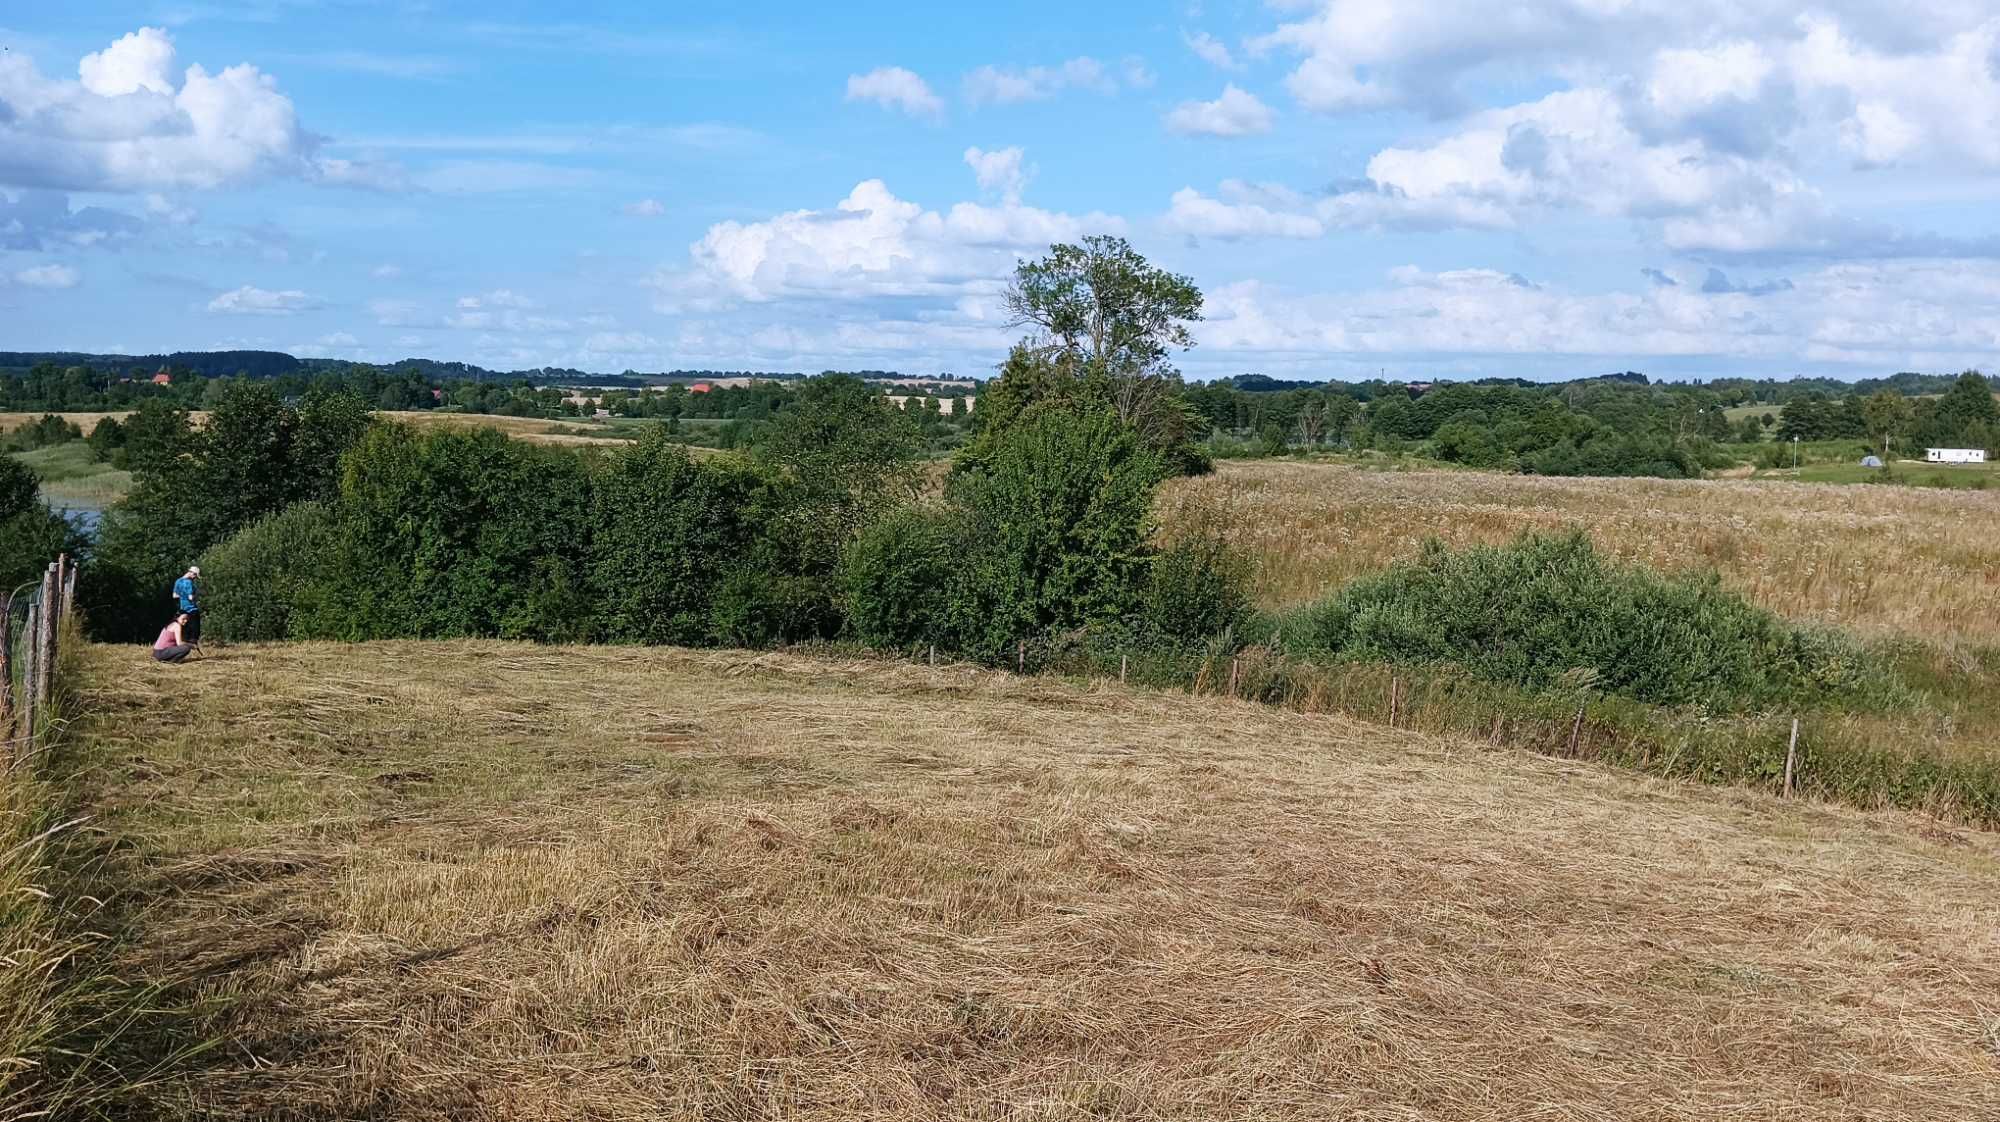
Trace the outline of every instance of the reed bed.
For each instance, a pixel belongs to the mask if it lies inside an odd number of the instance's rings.
[[[1248,702],[975,670],[765,653],[415,642],[234,648],[180,668],[155,665],[137,648],[91,648],[80,792],[117,849],[106,887],[141,919],[118,965],[206,1009],[198,1033],[229,1041],[131,1096],[133,1115],[252,1119],[1503,1119],[1928,1119],[2000,1115],[2000,839],[1917,816],[1784,801]]]

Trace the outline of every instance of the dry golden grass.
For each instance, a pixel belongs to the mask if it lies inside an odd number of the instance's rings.
[[[301,1119],[1963,1119],[2000,1117],[2000,837],[1951,831],[1927,819],[1778,802],[1256,705],[941,668],[739,653],[462,642],[234,648],[176,669],[127,646],[91,649],[80,738],[98,769],[84,784],[145,920],[125,964],[228,1003],[214,1027],[229,1043],[140,1104],[172,1115]]]
[[[1259,562],[1258,591],[1270,608],[1308,601],[1351,579],[1414,555],[1423,538],[1435,536],[1455,545],[1505,542],[1524,530],[1581,525],[1612,555],[1670,570],[1715,567],[1729,586],[1787,616],[1933,640],[2000,643],[2000,492],[1728,480],[1570,479],[1453,471],[1370,471],[1326,463],[1250,461],[1224,463],[1212,477],[1174,482],[1163,500],[1169,518],[1176,503],[1197,499],[1217,500],[1235,518],[1237,539]]]
[[[77,425],[87,437],[98,422],[106,418],[115,418],[121,420],[131,415],[131,411],[111,412],[59,412],[55,414],[64,420]],[[44,412],[0,412],[0,434],[8,433],[38,421],[48,414]]]
[[[624,445],[631,443],[631,437],[612,434],[608,428],[603,436],[578,433],[577,429],[589,429],[591,422],[580,418],[564,419],[529,418],[482,414],[422,411],[405,412],[378,412],[378,416],[419,427],[443,426],[473,428],[493,428],[526,442],[556,445],[584,446],[591,445]]]
[[[57,416],[78,426],[85,436],[89,435],[100,421],[110,418],[122,421],[130,417],[133,410],[100,412],[56,412]],[[0,434],[4,434],[38,421],[49,412],[0,412]],[[204,425],[209,414],[206,410],[196,410],[189,413],[190,421],[197,427]]]

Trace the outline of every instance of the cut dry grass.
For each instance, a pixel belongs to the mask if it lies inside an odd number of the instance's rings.
[[[1936,642],[2000,643],[2000,493],[1863,486],[1813,486],[1744,480],[1567,479],[1466,472],[1370,472],[1337,465],[1288,461],[1224,462],[1213,476],[1174,482],[1163,500],[1170,518],[1175,503],[1197,498],[1217,500],[1236,516],[1238,541],[1259,561],[1256,589],[1270,608],[1315,599],[1349,580],[1414,555],[1424,537],[1437,537],[1452,545],[1507,542],[1524,530],[1582,526],[1610,554],[1670,571],[1714,567],[1728,585],[1784,616]]]
[[[1965,1119],[2000,1115],[2000,842],[1912,817],[1784,803],[1261,706],[943,668],[736,653],[460,642],[239,648],[175,669],[133,648],[92,648],[82,738],[97,768],[77,781],[123,854],[113,868],[142,925],[120,968],[220,1002],[212,1030],[231,1041],[132,1108],[220,1118],[1377,1119]]]

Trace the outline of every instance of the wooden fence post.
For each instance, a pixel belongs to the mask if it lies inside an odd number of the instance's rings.
[[[58,587],[57,562],[51,562],[45,574],[42,589],[42,601],[44,608],[41,617],[43,656],[38,661],[38,676],[39,700],[45,707],[52,695],[53,671],[58,652],[59,607],[56,603],[56,591]]]
[[[1240,660],[1232,656],[1229,695],[1232,699],[1237,698],[1240,674]]]
[[[1025,640],[1017,642],[1017,673],[1024,672],[1025,664]]]
[[[33,736],[38,709],[36,691],[37,662],[40,651],[39,603],[31,599],[26,612],[22,636],[21,688],[19,701],[20,725],[19,738],[25,740]]]
[[[11,740],[15,729],[15,696],[13,685],[11,619],[12,593],[0,593],[0,729],[5,731],[0,734]]]
[[[77,566],[73,563],[68,566],[62,593],[62,610],[65,617],[69,616],[74,608],[74,600],[77,572]]]
[[[936,649],[934,643],[929,646],[929,664],[932,668],[936,666]]]
[[[1399,701],[1399,692],[1400,682],[1397,676],[1392,675],[1390,686],[1389,711],[1389,725],[1392,729],[1397,725]]]
[[[1120,679],[1121,684],[1125,684],[1127,680],[1127,676],[1129,656],[1127,653],[1121,653]]]
[[[1792,721],[1783,781],[1783,795],[1788,798],[1793,796],[1796,770],[1798,738],[1800,722],[1795,716]]]
[[[1576,756],[1581,727],[1585,713],[1585,705],[1580,703],[1573,723],[1568,742],[1567,755],[1572,758]]]

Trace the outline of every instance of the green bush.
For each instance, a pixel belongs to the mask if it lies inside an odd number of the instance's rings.
[[[1252,616],[1250,597],[1251,564],[1227,542],[1226,527],[1214,510],[1186,511],[1183,520],[1154,553],[1135,628],[1140,644],[1185,650],[1200,647],[1217,636],[1241,638]]]
[[[1148,530],[1154,488],[1163,476],[1160,460],[1110,412],[1048,409],[1035,412],[1000,436],[983,468],[961,479],[953,495],[966,515],[959,571],[947,609],[948,646],[987,660],[1000,660],[1019,643],[1123,621],[1138,609],[1149,574]]]
[[[914,507],[894,513],[865,530],[846,552],[841,572],[842,604],[851,633],[862,643],[882,649],[908,649],[924,643],[945,640],[946,603],[955,583],[962,529],[948,511]]]
[[[765,480],[746,463],[733,458],[699,461],[656,429],[634,447],[612,456],[592,484],[589,574],[601,637],[614,642],[693,644],[712,641],[716,626],[714,606],[718,588],[745,564],[763,529]]]
[[[1291,632],[1295,648],[1350,659],[1458,666],[1482,678],[1537,690],[1584,685],[1655,704],[1692,704],[1725,709],[1782,701],[1850,702],[1886,696],[1892,680],[1856,643],[1836,633],[1793,626],[1722,588],[1716,577],[1669,577],[1643,567],[1619,565],[1600,557],[1585,534],[1525,535],[1510,546],[1449,550],[1431,540],[1418,559],[1352,583],[1324,603],[1306,611]]]
[[[303,502],[259,520],[201,555],[198,562],[203,571],[204,629],[208,636],[230,642],[276,641],[293,637],[294,610],[305,604],[301,617],[311,611],[309,601],[320,593],[323,569],[336,535],[334,511],[320,502]]]
[[[304,622],[293,621],[295,634],[341,639],[494,636],[563,641],[588,637],[589,605],[583,594],[582,570],[591,530],[589,470],[576,453],[516,442],[494,429],[417,431],[401,425],[372,427],[345,457],[337,504],[338,524],[328,562],[326,589]]]

